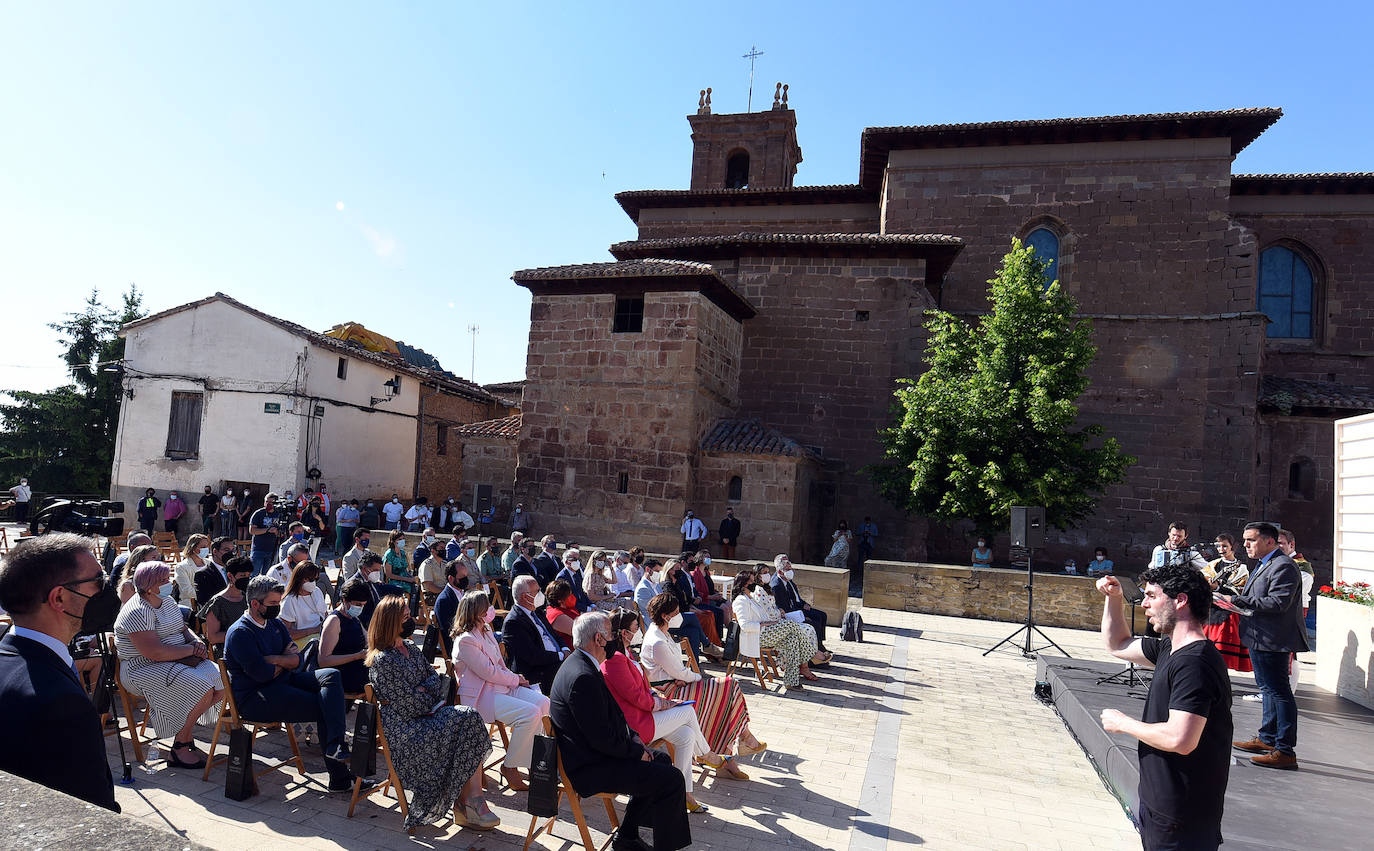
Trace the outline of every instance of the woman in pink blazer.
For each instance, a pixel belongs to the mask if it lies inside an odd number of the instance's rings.
[[[541,718],[549,714],[550,700],[523,677],[510,671],[505,663],[491,627],[495,612],[486,593],[473,591],[464,594],[460,601],[453,629],[454,644],[453,661],[460,703],[476,709],[486,723],[502,722],[508,730],[509,744],[501,772],[514,792],[529,789],[519,770],[530,766],[533,737],[542,727]]]

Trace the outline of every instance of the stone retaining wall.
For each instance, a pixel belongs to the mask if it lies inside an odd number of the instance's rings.
[[[1024,620],[1026,613],[1025,570],[962,567],[934,564],[869,560],[865,565],[863,595],[864,606],[933,614],[1015,622]],[[1036,573],[1034,582],[1035,622],[1040,625],[1096,630],[1100,627],[1104,599],[1095,589],[1093,580],[1083,576]],[[1138,628],[1143,630],[1143,620],[1137,619]]]

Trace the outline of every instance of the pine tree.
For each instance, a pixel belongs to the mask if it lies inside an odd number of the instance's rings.
[[[1135,463],[1099,425],[1078,426],[1077,400],[1089,383],[1085,372],[1096,354],[1090,321],[1075,317],[1076,302],[1045,275],[1049,264],[1034,257],[1034,249],[1014,241],[989,289],[992,311],[971,325],[948,313],[934,310],[928,314],[927,371],[916,379],[901,379],[895,394],[895,424],[881,432],[888,461],[870,470],[882,495],[898,507],[941,521],[971,520],[981,532],[1007,529],[1011,506],[1044,505],[1048,523],[1063,531],[1088,517],[1105,488],[1124,479],[1126,468]]]

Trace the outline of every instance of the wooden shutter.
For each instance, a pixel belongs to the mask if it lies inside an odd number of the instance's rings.
[[[172,394],[166,455],[171,458],[193,458],[198,456],[203,404],[203,393],[177,391]]]

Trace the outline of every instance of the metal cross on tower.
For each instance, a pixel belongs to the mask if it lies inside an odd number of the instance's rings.
[[[751,52],[741,57],[750,59],[750,72],[748,96],[747,107],[746,111],[752,111],[752,88],[754,80],[755,65],[755,61],[757,57],[764,55],[764,52],[757,50],[756,46],[751,45]]]

